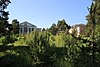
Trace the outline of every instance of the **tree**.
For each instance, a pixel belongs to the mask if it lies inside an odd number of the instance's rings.
[[[12,22],[12,29],[13,27],[12,33],[15,34],[19,34],[19,21],[16,19],[15,18]]]
[[[58,34],[56,33],[64,32],[68,32],[68,29],[72,28],[67,24],[66,25],[66,21],[64,19],[60,21],[58,21],[57,26],[55,23],[53,24],[52,25],[49,29],[50,32],[54,35]]]
[[[49,29],[50,32],[54,35],[56,35],[58,31],[58,29],[55,23],[53,24],[52,25]]]
[[[87,48],[86,46],[84,50],[84,47],[82,47],[83,51],[85,51],[85,54],[89,54],[91,62],[90,61],[91,66],[89,67],[96,67],[94,66],[99,67],[100,65],[100,61],[97,59],[99,59],[98,56],[99,58],[98,54],[99,56],[100,54],[97,53],[100,53],[99,51],[100,47],[99,46],[99,42],[96,42],[99,40],[100,36],[99,32],[100,30],[97,29],[100,29],[99,27],[100,21],[98,21],[100,18],[98,18],[100,14],[99,15],[100,11],[97,10],[100,10],[100,1],[99,0],[95,0],[92,4],[90,8],[88,8],[89,13],[87,17],[88,22],[87,27],[86,29],[90,30],[89,29],[92,31],[88,32],[90,35],[88,36],[87,40],[90,40],[88,41],[84,41],[86,42],[82,41],[85,43],[89,42],[89,45],[88,43]],[[89,28],[89,26],[90,26],[90,27]],[[86,30],[86,32],[87,32],[87,31]],[[90,33],[91,33],[92,34],[90,34]]]
[[[93,34],[89,32],[93,31],[92,30],[94,22],[93,20],[95,20],[95,25],[100,25],[100,1],[98,0],[93,0],[94,2],[92,4],[92,8],[88,8],[88,10],[91,9],[91,11],[86,17],[86,18],[88,22],[87,22],[85,30],[86,34],[84,35],[88,35],[88,36]],[[92,18],[91,15],[93,15],[93,10],[93,9],[95,9],[95,14]],[[90,14],[91,12],[92,14]]]
[[[7,8],[7,7],[10,2],[11,4],[10,0],[0,0],[0,35],[6,35],[7,31],[8,26],[9,28],[8,18],[9,12],[4,10]]]
[[[28,36],[27,40],[26,39],[26,43],[30,48],[29,49],[30,55],[32,59],[32,64],[35,65],[36,65],[36,67],[39,67],[37,66],[41,67],[53,67],[48,65],[51,64],[51,66],[53,62],[54,64],[52,57],[54,54],[51,54],[52,51],[50,49],[49,39],[50,35],[47,31],[42,31],[44,32],[33,32],[28,35],[26,36]],[[29,38],[30,36],[30,39],[28,39]]]
[[[93,7],[91,9],[95,8],[95,19],[94,17],[96,24],[100,24],[100,1],[98,0],[94,0]],[[90,12],[86,17],[88,22],[87,25],[92,24],[92,19],[94,18],[91,18]],[[95,5],[96,5],[96,6],[95,7]],[[89,8],[88,7],[88,9],[89,9]]]
[[[65,31],[69,29],[70,29],[70,25],[69,27],[67,23],[66,25],[66,21],[64,19],[60,21],[58,21],[57,26],[57,27],[60,33],[60,31]]]

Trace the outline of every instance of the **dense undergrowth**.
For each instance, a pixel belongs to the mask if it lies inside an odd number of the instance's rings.
[[[9,39],[7,41],[5,36],[4,36],[0,38],[0,66],[3,67],[10,65],[8,66],[13,67],[81,67],[92,67],[94,64],[97,67],[99,67],[100,65],[100,37],[99,33],[100,33],[99,31],[97,36],[96,34],[95,43],[96,46],[93,50],[92,43],[92,38],[90,37],[76,37],[70,34],[62,33],[56,34],[58,35],[53,35],[49,32],[45,31],[41,32],[34,32],[24,35],[11,35]],[[94,50],[95,50],[94,55],[95,53],[95,57],[94,58],[92,57],[93,51]],[[3,46],[4,45],[6,46]]]

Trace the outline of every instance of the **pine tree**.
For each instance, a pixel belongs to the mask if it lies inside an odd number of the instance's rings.
[[[100,1],[98,0],[94,0],[93,7],[91,9],[95,8],[95,19],[94,17],[96,24],[99,24],[100,26]],[[93,17],[91,17],[90,13],[86,16],[87,22],[88,20],[87,26],[89,26],[93,23],[92,22]],[[89,9],[89,8],[88,7],[88,9]]]
[[[7,7],[10,2],[11,4],[10,0],[0,0],[0,35],[6,35],[7,33],[7,31],[9,27],[8,18],[9,12],[4,10],[7,8]]]

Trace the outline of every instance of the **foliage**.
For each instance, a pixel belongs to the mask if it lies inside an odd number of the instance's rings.
[[[58,29],[56,25],[57,24],[52,24],[52,25],[49,29],[50,32],[54,35],[56,35],[58,31]]]
[[[0,0],[0,36],[8,34],[7,33],[7,28],[9,28],[8,19],[8,15],[9,15],[8,11],[3,10],[6,9],[8,5],[10,2],[9,0]]]
[[[18,19],[14,19],[12,22],[12,29],[13,27],[12,33],[15,34],[19,34],[19,21],[16,20]]]
[[[26,34],[20,35],[22,34],[17,34],[19,25],[18,27],[19,22],[17,20],[13,20],[12,26],[11,24],[9,27],[8,20],[8,12],[5,12],[4,10],[7,5],[5,2],[11,3],[10,2],[9,0],[1,0],[0,3],[1,12],[0,21],[0,29],[3,29],[1,30],[0,31],[0,67],[5,67],[9,65],[11,67],[99,67],[100,65],[100,36],[99,13],[99,9],[100,5],[99,0],[95,0],[96,3],[92,3],[91,8],[89,8],[89,10],[90,14],[87,17],[88,23],[87,23],[84,36],[82,36],[76,37],[75,35],[66,33],[70,27],[68,24],[66,24],[65,20],[58,21],[57,25],[55,24],[54,24],[50,27],[48,31],[46,30],[44,30],[40,32],[33,32]],[[13,26],[13,30],[14,35],[10,33],[10,32]],[[9,34],[5,36],[1,36],[4,35],[9,32]],[[6,28],[10,28],[9,29],[7,32]]]
[[[48,31],[52,33],[54,35],[59,34],[61,32],[68,32],[68,29],[70,29],[70,27],[66,22],[64,19],[60,21],[59,20],[56,26],[56,24],[52,24],[52,25],[49,29]]]
[[[30,48],[30,54],[33,61],[32,60],[33,65],[38,66],[39,65],[44,67],[46,67],[44,66],[49,67],[50,63],[52,66],[53,61],[52,56],[54,54],[49,54],[53,51],[51,49],[50,51],[49,38],[49,33],[45,32],[39,32],[41,33],[37,32],[34,32],[32,33],[28,36],[29,38],[31,34],[31,38],[27,40],[26,44],[27,42],[27,46],[28,44]]]
[[[64,31],[70,28],[68,25],[67,23],[66,25],[66,21],[64,19],[60,21],[58,21],[57,26],[59,31]]]
[[[21,67],[21,66],[25,66],[29,65],[30,67],[32,66],[39,67],[37,66],[42,67],[72,67],[90,67],[88,66],[92,67],[93,66],[92,63],[93,65],[92,58],[92,47],[91,45],[92,41],[92,37],[83,37],[79,38],[75,37],[72,35],[68,34],[66,35],[65,33],[61,33],[57,35],[53,35],[50,33],[46,31],[42,31],[44,32],[33,32],[29,34],[23,35],[19,35],[13,36],[12,34],[11,38],[12,40],[17,39],[17,41],[13,41],[15,42],[11,44],[14,44],[12,48],[9,49],[11,50],[7,50],[6,53],[2,51],[2,53],[0,55],[2,59],[0,60],[4,61],[6,60],[5,64],[2,65],[8,64],[8,62],[10,62],[9,64],[12,66],[16,63],[15,67],[18,67],[18,65]],[[95,61],[96,61],[95,65],[98,67],[100,62],[99,58],[100,56],[99,51],[100,47],[99,43],[100,45],[100,37],[98,38],[96,38],[95,42],[97,46],[96,45],[95,51],[96,49],[95,57]],[[3,36],[0,40],[1,43],[6,41],[6,38],[4,37]],[[7,62],[8,57],[9,59]],[[99,33],[98,30],[97,33]],[[17,59],[20,58],[20,60]],[[14,61],[16,62],[13,62]]]

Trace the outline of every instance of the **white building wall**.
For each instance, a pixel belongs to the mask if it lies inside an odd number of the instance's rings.
[[[23,34],[32,32],[32,31],[36,31],[40,28],[36,28],[36,26],[31,24],[27,22],[24,22],[20,24],[20,28],[21,28],[22,28],[22,32],[21,29],[20,29],[19,30],[19,34]],[[24,32],[24,28],[27,28],[27,32]],[[33,27],[33,30],[32,29]]]
[[[80,34],[80,27],[77,27],[77,36],[81,35]]]

